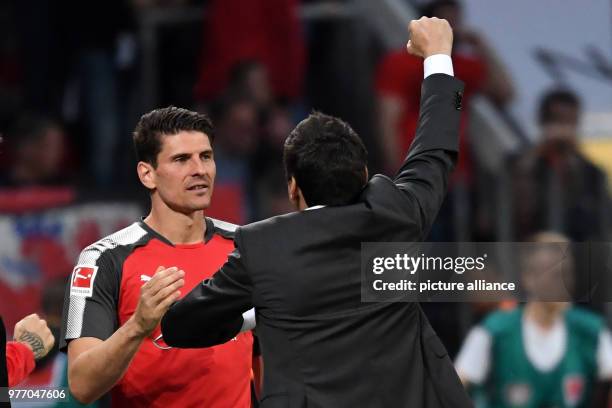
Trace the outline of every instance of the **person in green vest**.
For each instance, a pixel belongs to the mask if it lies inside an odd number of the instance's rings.
[[[456,369],[462,381],[470,390],[477,407],[514,408],[570,408],[590,407],[594,389],[598,381],[610,381],[612,377],[612,337],[602,318],[592,312],[573,305],[569,302],[548,302],[537,300],[543,298],[565,300],[572,286],[573,262],[568,239],[560,234],[548,232],[535,234],[532,240],[536,243],[523,258],[521,279],[531,301],[512,310],[496,311],[487,316],[482,323],[471,330],[464,342],[455,362]]]

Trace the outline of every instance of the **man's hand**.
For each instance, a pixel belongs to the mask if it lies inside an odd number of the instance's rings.
[[[138,327],[139,334],[144,337],[148,336],[153,332],[168,309],[173,303],[179,299],[180,295],[179,289],[184,286],[184,272],[175,267],[166,269],[161,265],[152,278],[141,287],[141,292],[138,304],[135,312],[132,318]]]
[[[407,45],[407,49],[410,54],[421,57],[426,58],[433,55],[440,54],[451,55],[453,40],[453,32],[448,22],[443,19],[422,17],[418,20],[412,20],[409,25],[410,39]]]
[[[14,341],[21,343],[27,346],[33,351],[35,359],[38,360],[47,355],[55,343],[55,339],[48,326],[45,320],[41,319],[37,314],[32,314],[25,317],[16,324],[14,330]]]

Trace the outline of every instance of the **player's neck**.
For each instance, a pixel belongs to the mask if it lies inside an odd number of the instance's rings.
[[[203,241],[206,230],[206,225],[202,210],[187,214],[177,212],[167,208],[160,209],[153,206],[150,214],[145,218],[144,222],[150,227],[174,244],[191,244]]]
[[[543,329],[550,329],[561,315],[565,308],[556,303],[536,302],[530,302],[525,307],[525,314],[528,319],[534,322]]]

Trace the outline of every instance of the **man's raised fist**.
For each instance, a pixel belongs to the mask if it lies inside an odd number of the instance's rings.
[[[445,54],[450,56],[453,42],[453,33],[449,23],[445,20],[434,17],[430,18],[426,17],[422,17],[418,20],[412,20],[409,25],[410,39],[407,45],[407,49],[410,54],[426,58],[432,55],[439,54]]]

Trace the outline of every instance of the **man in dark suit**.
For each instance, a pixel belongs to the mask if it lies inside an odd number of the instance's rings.
[[[463,83],[452,77],[452,32],[446,20],[424,18],[411,22],[408,51],[425,58],[425,79],[423,83],[420,120],[415,140],[401,169],[394,180],[378,174],[368,182],[365,147],[352,129],[339,119],[315,113],[298,125],[286,140],[284,153],[290,199],[300,211],[238,228],[235,234],[235,250],[220,270],[171,307],[162,321],[162,331],[167,345],[179,347],[205,347],[232,339],[243,324],[242,312],[254,306],[256,310],[257,330],[265,363],[262,407],[463,407],[471,406],[444,348],[416,303],[365,303],[361,301],[360,242],[417,241],[424,239],[443,200],[449,175],[457,158],[459,118]]]

